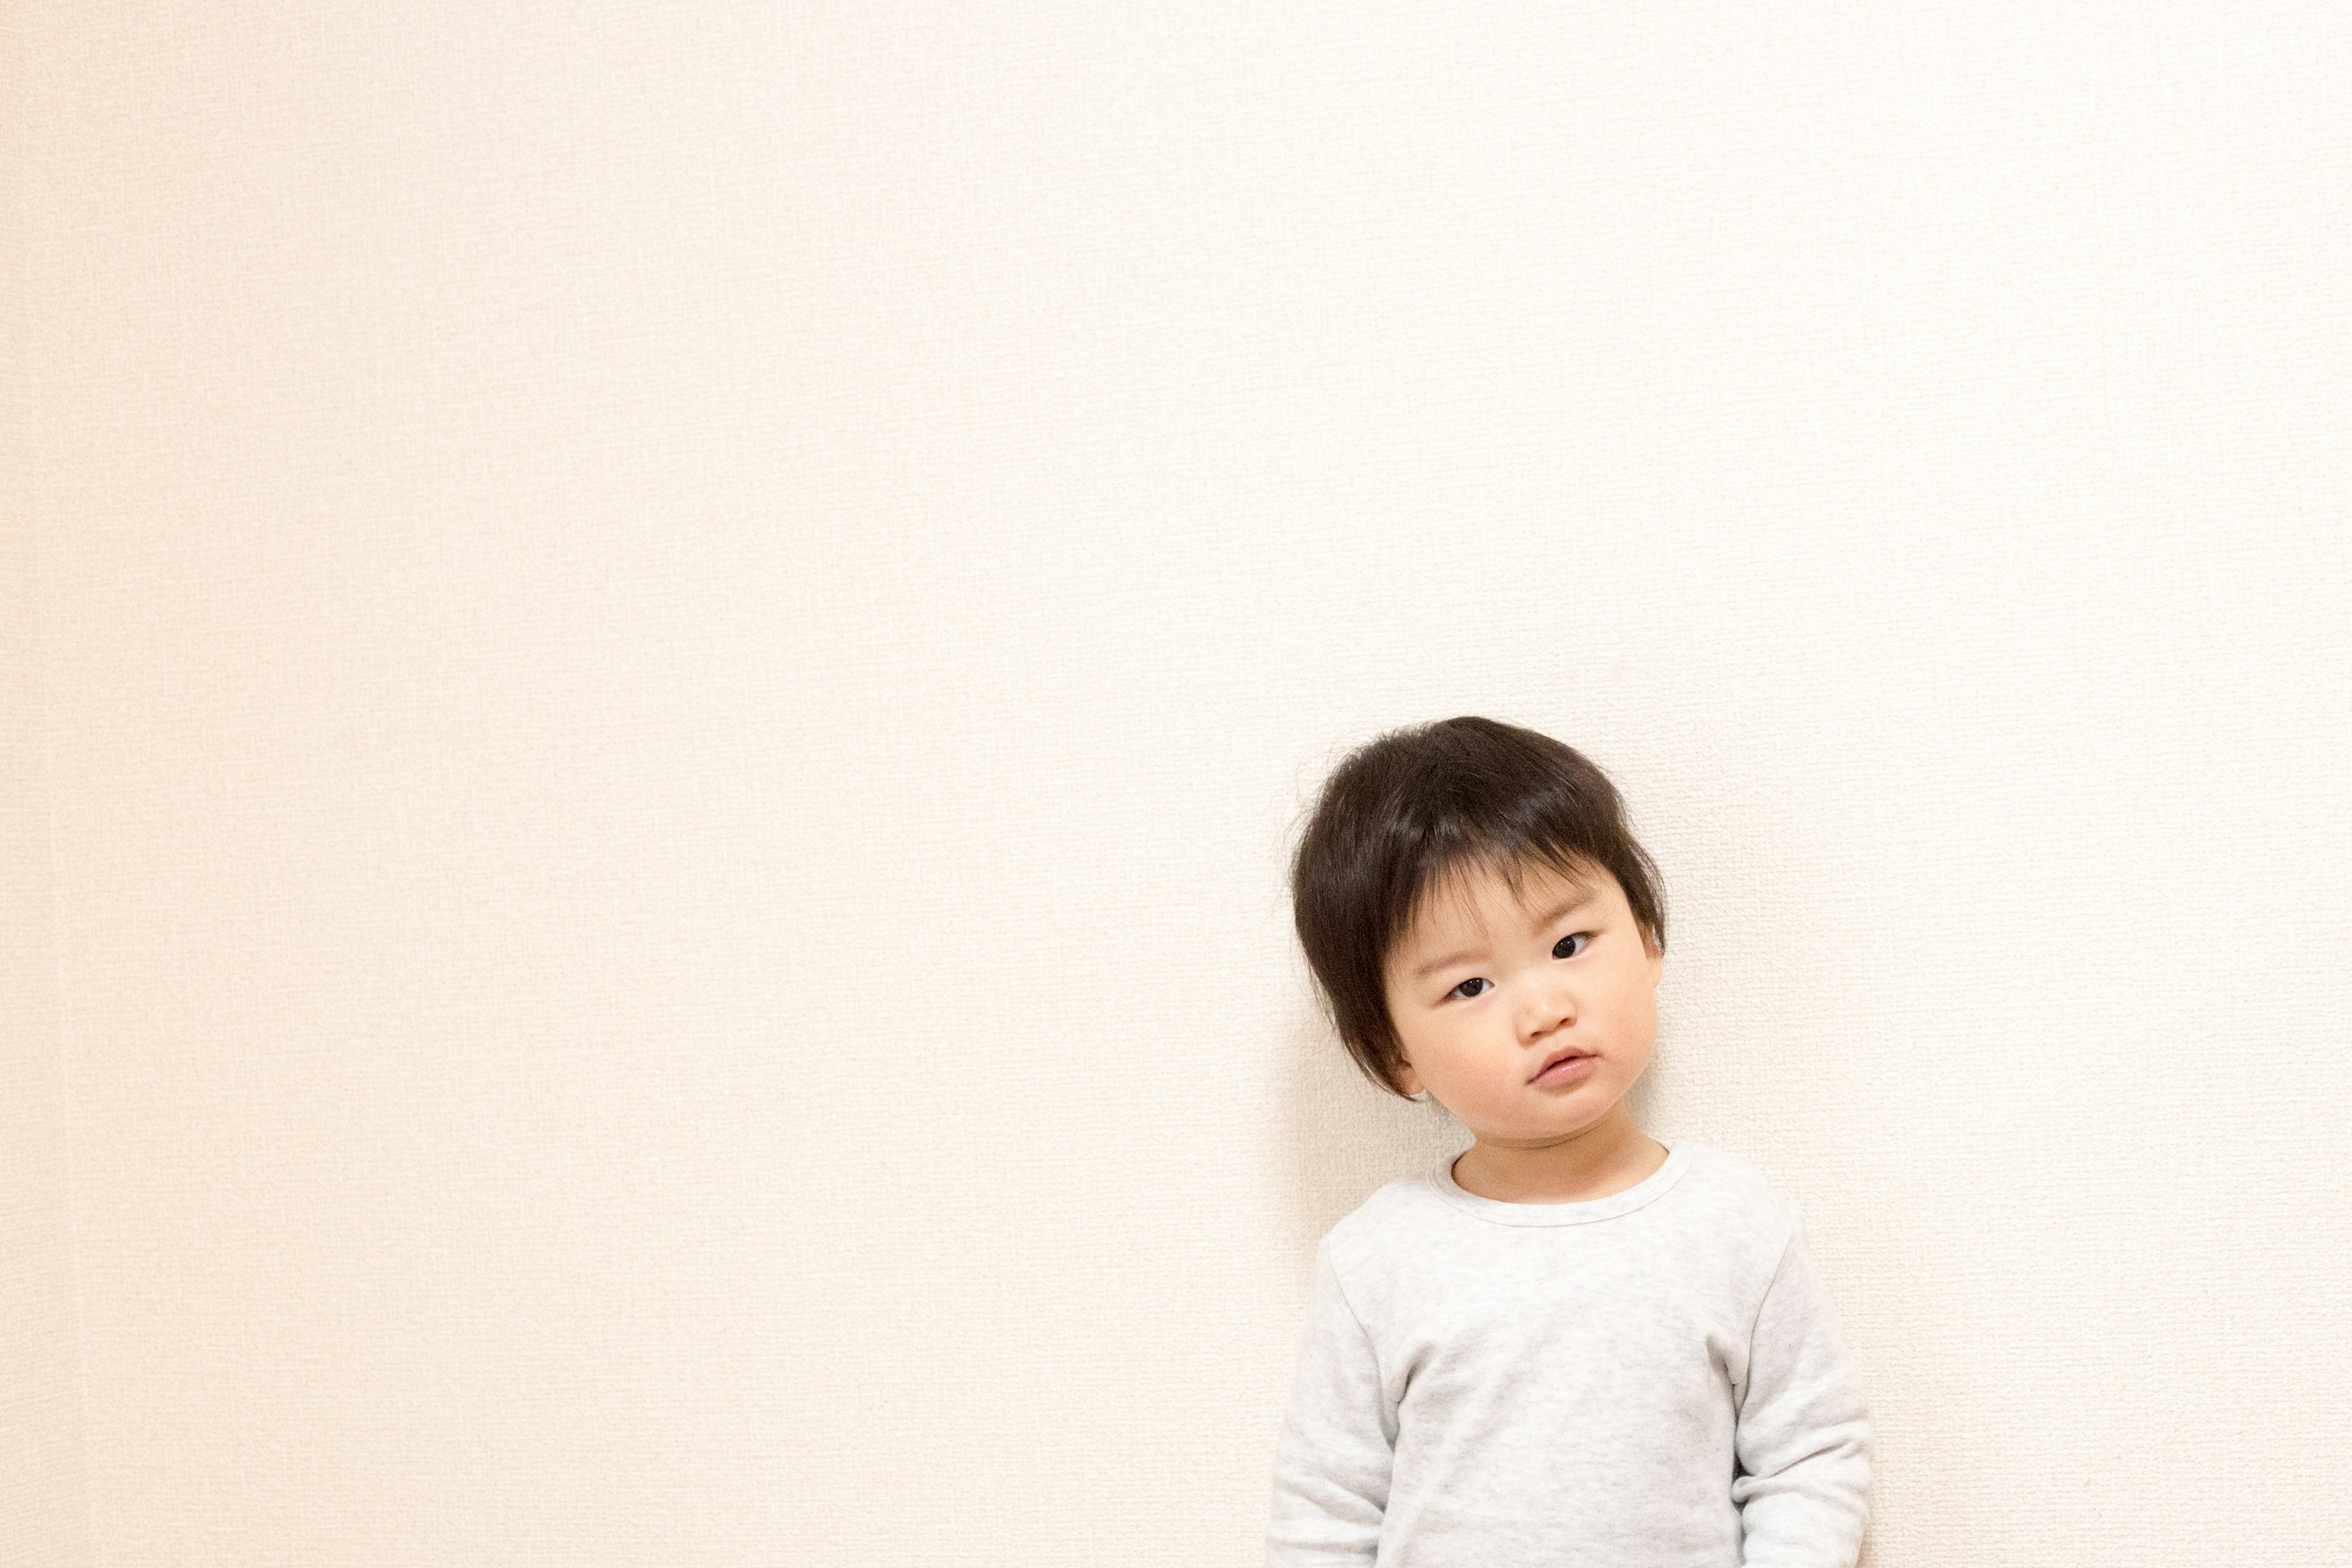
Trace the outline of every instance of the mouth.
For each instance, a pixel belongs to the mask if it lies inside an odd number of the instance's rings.
[[[1529,1081],[1538,1085],[1567,1082],[1585,1076],[1598,1058],[1592,1053],[1575,1047],[1555,1052],[1548,1058]]]

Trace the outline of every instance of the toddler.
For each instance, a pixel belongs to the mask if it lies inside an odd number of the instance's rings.
[[[1809,1259],[1799,1214],[1750,1163],[1685,1138],[1664,1144],[1643,1132],[1625,1099],[1652,1055],[1665,930],[1654,865],[1625,828],[1617,790],[1574,749],[1529,730],[1466,716],[1387,734],[1350,754],[1328,781],[1291,865],[1296,929],[1341,1041],[1362,1072],[1391,1093],[1437,1101],[1472,1133],[1469,1148],[1373,1194],[1320,1239],[1293,1394],[1277,1449],[1268,1542],[1273,1568],[1853,1568],[1867,1518],[1872,1436],[1864,1393]]]

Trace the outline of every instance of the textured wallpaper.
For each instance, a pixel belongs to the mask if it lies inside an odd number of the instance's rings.
[[[1382,1182],[1468,1140],[1436,1110],[1377,1098],[1325,1034],[1289,933],[1282,858],[1324,770],[1381,728],[1475,711],[1557,733],[1612,772],[1664,876],[1670,940],[1644,1123],[1751,1159],[1795,1200],[1873,1397],[1879,1448],[1870,1568],[2321,1568],[2345,1560],[2351,1016],[2352,518],[2347,512],[2352,23],[2339,7],[1304,5],[91,5],[13,6],[12,416],[1,847],[10,869],[0,1275],[0,1561],[130,1568],[478,1564],[1254,1564],[1316,1237]]]
[[[75,1295],[67,1086],[59,1047],[38,592],[29,502],[33,492],[35,406],[28,292],[31,228],[26,192],[26,68],[21,18],[12,7],[0,11],[0,1563],[9,1568],[87,1568],[91,1561],[82,1421],[81,1354]]]

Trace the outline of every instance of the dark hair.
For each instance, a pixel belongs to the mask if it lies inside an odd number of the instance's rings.
[[[1292,859],[1290,876],[1296,930],[1337,1032],[1360,1068],[1375,1085],[1402,1097],[1395,1077],[1403,1056],[1386,1002],[1384,965],[1432,890],[1475,867],[1496,870],[1517,894],[1534,865],[1583,881],[1596,866],[1615,877],[1633,917],[1664,952],[1664,914],[1656,867],[1626,827],[1620,794],[1603,772],[1578,751],[1540,732],[1467,715],[1390,731],[1349,752],[1328,777]]]

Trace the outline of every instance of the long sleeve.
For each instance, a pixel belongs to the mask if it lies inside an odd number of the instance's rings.
[[[1741,1510],[1746,1568],[1853,1568],[1869,1515],[1872,1432],[1863,1383],[1841,1344],[1834,1314],[1811,1267],[1801,1220],[1791,1205],[1791,1231],[1752,1331],[1747,1379],[1738,1405],[1734,1446],[1741,1471],[1732,1480],[1731,1496]]]
[[[1297,1356],[1296,1384],[1276,1453],[1268,1540],[1268,1568],[1370,1568],[1374,1562],[1388,1497],[1397,1429],[1394,1412],[1387,1403],[1372,1344],[1346,1296],[1331,1258],[1328,1237],[1318,1247],[1308,1320]]]

